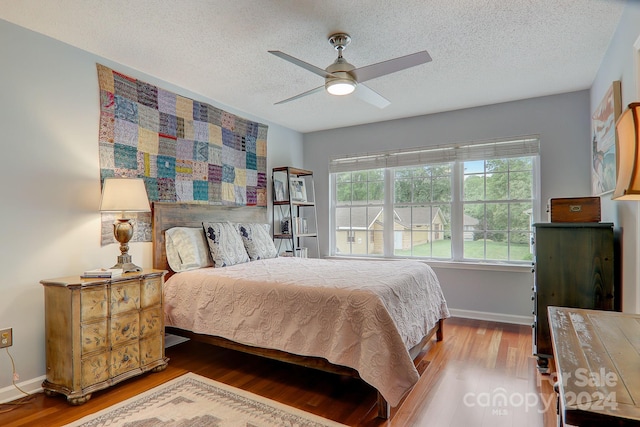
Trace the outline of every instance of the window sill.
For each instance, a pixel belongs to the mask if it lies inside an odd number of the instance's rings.
[[[491,271],[496,271],[526,273],[531,273],[532,269],[532,264],[508,264],[484,262],[466,262],[446,261],[430,260],[406,258],[363,257],[351,256],[325,256],[326,259],[360,260],[389,261],[412,260],[422,262],[434,268],[466,270]]]

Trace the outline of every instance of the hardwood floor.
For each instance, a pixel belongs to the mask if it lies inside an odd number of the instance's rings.
[[[194,342],[187,342],[167,349],[166,354],[171,359],[165,372],[145,374],[94,394],[87,404],[75,407],[68,405],[62,396],[48,397],[41,393],[34,395],[29,402],[5,413],[7,405],[0,405],[0,426],[60,426],[133,396],[190,371],[347,425],[358,426],[397,426],[474,427],[487,426],[550,427],[556,425],[555,409],[556,403],[551,377],[538,374],[535,359],[531,354],[531,331],[530,327],[467,319],[452,318],[445,321],[444,342],[430,342],[419,357],[419,369],[426,367],[418,383],[399,407],[393,409],[391,421],[376,419],[376,392],[361,381],[299,367]]]

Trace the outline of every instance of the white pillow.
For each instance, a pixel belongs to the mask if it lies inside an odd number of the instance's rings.
[[[174,272],[178,272],[212,266],[213,262],[211,258],[204,232],[202,228],[175,227],[165,231],[165,243],[167,259],[169,265]]]
[[[277,257],[277,250],[269,233],[269,224],[246,223],[242,223],[237,226],[250,259],[251,261],[256,260],[273,258]]]
[[[222,267],[229,266],[250,261],[246,251],[238,230],[236,226],[228,222],[219,222],[215,223],[203,222],[203,227],[209,248],[215,267]]]

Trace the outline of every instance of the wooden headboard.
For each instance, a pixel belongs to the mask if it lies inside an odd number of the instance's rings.
[[[154,202],[152,206],[152,228],[153,250],[153,268],[171,271],[167,261],[165,249],[165,231],[173,227],[201,227],[203,222],[224,222],[222,221],[253,223],[268,223],[267,207],[233,207],[198,204],[166,203]]]

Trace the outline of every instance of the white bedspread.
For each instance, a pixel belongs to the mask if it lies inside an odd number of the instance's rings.
[[[276,258],[251,262],[223,268],[207,268],[175,274],[164,284],[166,324],[198,333],[223,337],[243,344],[281,350],[300,355],[322,357],[334,364],[355,368],[362,379],[378,390],[391,406],[396,406],[420,377],[407,350],[417,344],[440,319],[450,316],[437,278],[431,268],[423,263],[411,261],[360,261],[288,258]]]

